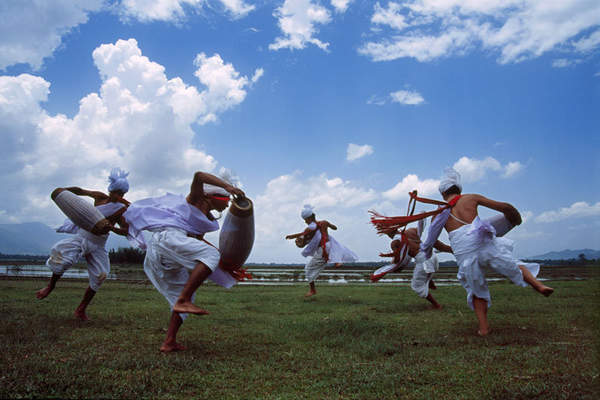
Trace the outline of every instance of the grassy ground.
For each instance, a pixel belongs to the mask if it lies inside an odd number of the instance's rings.
[[[229,291],[212,286],[201,287],[196,300],[213,314],[203,317],[189,317],[179,333],[188,351],[164,355],[157,350],[164,337],[169,314],[167,303],[151,286],[106,282],[88,310],[92,321],[80,324],[71,317],[87,283],[62,281],[48,299],[37,301],[33,293],[45,282],[0,280],[0,398],[36,397],[93,398],[327,399],[332,398],[379,399],[399,398],[422,399],[598,398],[600,394],[599,336],[600,330],[600,279],[551,283],[557,290],[550,299],[504,282],[490,285],[494,303],[489,313],[493,333],[487,338],[477,338],[475,317],[466,304],[464,290],[459,287],[442,287],[433,293],[445,307],[442,311],[429,310],[425,301],[415,296],[408,287],[357,286],[318,286],[318,296],[304,300],[305,286],[271,287],[236,287]]]

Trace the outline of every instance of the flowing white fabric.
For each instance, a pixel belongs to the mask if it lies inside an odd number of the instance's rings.
[[[305,275],[306,279],[309,283],[315,281],[318,277],[326,265],[327,261],[323,256],[323,250],[320,246],[315,252],[315,253],[305,265]],[[330,248],[330,243],[326,243],[326,249],[329,250]]]
[[[388,264],[381,267],[374,271],[371,276],[371,281],[377,281],[387,274],[402,268],[406,267],[410,262],[411,258],[407,250],[405,253],[406,244],[403,244],[400,250],[400,255],[404,254],[403,258],[396,263]]]
[[[86,258],[90,286],[94,291],[98,290],[110,272],[110,261],[105,245],[109,235],[95,235],[83,229],[81,229],[68,218],[62,226],[57,229],[57,232],[75,234],[73,237],[66,238],[58,242],[52,247],[50,257],[46,260],[46,265],[52,270],[53,274],[61,275],[70,268],[82,258]],[[95,207],[99,212],[106,217],[110,216],[125,206],[124,204],[116,202],[111,202]]]
[[[429,293],[429,283],[432,279],[434,273],[438,271],[439,267],[439,263],[436,255],[434,253],[430,258],[420,262],[416,262],[411,282],[411,287],[417,295],[423,298],[427,297]],[[418,261],[416,257],[414,261]]]
[[[207,232],[215,231],[219,229],[219,223],[215,220],[209,220],[206,215],[193,205],[189,204],[184,196],[167,193],[166,195],[155,198],[149,198],[137,201],[131,204],[123,215],[129,225],[128,239],[135,245],[144,249],[146,245],[142,232],[144,230],[155,232],[168,227],[178,228],[192,234],[201,235]]]
[[[539,272],[539,264],[521,262],[513,257],[513,241],[500,237],[496,237],[495,228],[487,221],[483,221],[477,216],[471,224],[463,226],[449,233],[449,237],[453,251],[459,267],[457,277],[467,292],[467,301],[470,307],[473,308],[473,296],[487,300],[488,307],[491,306],[491,298],[485,276],[485,269],[490,269],[503,275],[519,286],[526,287],[527,283],[523,279],[522,273],[518,266],[525,266],[535,277]]]
[[[185,231],[180,229],[168,227],[153,233],[148,245],[144,262],[144,270],[149,279],[160,293],[166,298],[172,309],[188,280],[190,273],[200,261],[214,272],[208,278],[221,286],[229,288],[237,282],[231,275],[218,268],[220,253],[215,247],[204,241],[189,237]],[[183,320],[188,314],[180,314]]]
[[[110,263],[108,253],[104,246],[108,235],[98,236],[81,229],[73,236],[62,240],[58,242],[52,247],[50,257],[46,260],[46,265],[52,270],[53,274],[62,276],[62,274],[76,263],[83,257],[86,259],[89,279],[89,285],[92,290],[97,291],[108,275],[110,271]]]
[[[328,241],[326,245],[328,256],[328,262],[330,263],[353,262],[358,260],[358,256],[352,251],[341,244],[330,234],[328,234]],[[320,244],[321,240],[321,233],[318,229],[314,235],[310,242],[306,245],[301,254],[305,257],[314,256],[319,249],[322,249]],[[308,225],[308,229],[317,230],[317,225],[314,222]]]

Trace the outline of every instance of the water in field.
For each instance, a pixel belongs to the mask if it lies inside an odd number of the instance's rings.
[[[243,285],[287,285],[306,284],[303,267],[278,266],[272,267],[251,267],[247,269],[253,278],[239,283]],[[345,269],[343,267],[338,269],[330,268],[324,270],[317,279],[317,284],[342,285],[350,284],[357,285],[373,285],[370,280],[370,275],[375,269],[352,267]],[[543,266],[538,280],[578,280],[600,277],[600,267],[553,266]],[[44,265],[32,265],[0,265],[0,277],[29,278],[49,278],[52,274],[51,270]],[[134,282],[148,282],[147,278],[141,266],[114,266],[107,279],[112,280]],[[408,268],[398,273],[390,273],[380,280],[377,285],[405,286],[409,285],[412,277],[412,268]],[[442,267],[434,276],[436,284],[440,286],[459,284],[456,278],[457,267]],[[79,265],[66,271],[62,277],[66,279],[88,279],[87,270],[84,265]],[[496,274],[489,274],[487,280],[491,282],[506,279]]]

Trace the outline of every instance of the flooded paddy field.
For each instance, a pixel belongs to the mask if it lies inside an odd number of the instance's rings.
[[[249,266],[248,271],[254,278],[239,283],[243,285],[291,285],[306,284],[303,266],[277,265],[272,266]],[[374,285],[370,280],[371,273],[379,266],[367,267],[363,266],[349,266],[337,268],[326,268],[320,275],[317,284],[342,285]],[[542,266],[539,276],[540,280],[584,280],[596,278],[600,278],[600,266]],[[0,279],[44,279],[51,277],[51,270],[43,264],[7,263],[0,266]],[[141,265],[124,265],[114,264],[107,280],[135,282],[146,282],[147,278]],[[397,273],[389,273],[375,285],[402,286],[410,285],[413,268],[409,267]],[[436,285],[457,285],[457,267],[441,267],[434,277]],[[63,274],[63,279],[87,279],[87,270],[84,264],[78,264]],[[498,281],[506,278],[494,273],[488,273],[488,281]]]

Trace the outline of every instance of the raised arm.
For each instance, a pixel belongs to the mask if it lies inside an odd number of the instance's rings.
[[[313,231],[309,228],[307,228],[302,232],[294,234],[287,235],[285,238],[288,239],[296,239],[296,238],[304,236],[308,234]]]
[[[511,224],[515,226],[521,224],[522,220],[521,215],[515,207],[508,203],[504,202],[500,202],[492,200],[480,195],[476,195],[477,204],[500,212],[504,214]]]
[[[203,187],[204,183],[216,186],[221,187],[231,194],[234,195],[245,197],[245,193],[240,189],[234,186],[211,174],[199,171],[195,173],[191,186],[190,193],[190,201],[195,202],[205,197]]]
[[[337,226],[336,226],[328,221],[325,221],[327,225],[327,227],[332,229],[333,230],[337,230]]]
[[[107,194],[97,191],[92,191],[80,188],[81,187],[68,187],[64,189],[70,191],[73,193],[80,196],[87,196],[92,198],[96,201],[106,200],[109,196]]]

